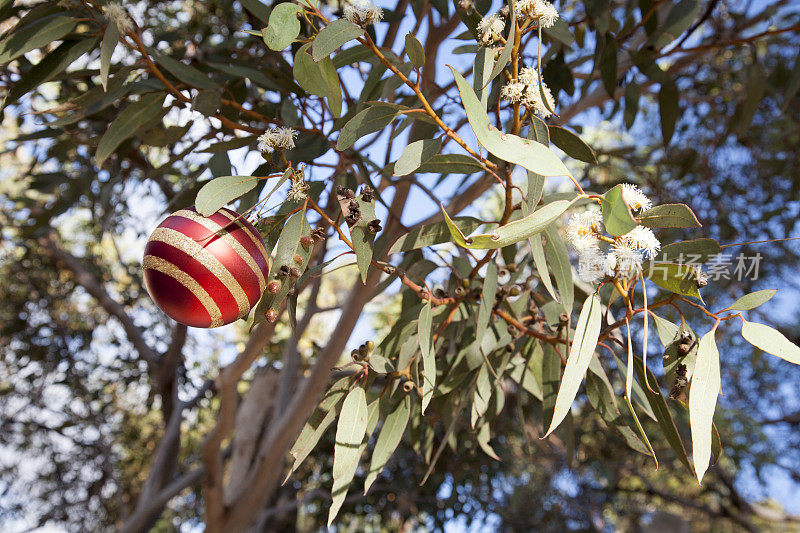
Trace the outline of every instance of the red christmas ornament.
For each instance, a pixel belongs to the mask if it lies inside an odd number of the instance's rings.
[[[177,322],[193,327],[210,328],[221,326],[246,316],[259,299],[265,287],[269,269],[268,256],[264,243],[256,229],[232,210],[222,209],[209,217],[203,217],[193,208],[178,211],[167,217],[151,234],[145,248],[143,263],[143,275],[146,289],[158,307]]]

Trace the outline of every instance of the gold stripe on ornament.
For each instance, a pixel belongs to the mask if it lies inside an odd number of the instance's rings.
[[[269,258],[269,254],[266,250],[262,241],[258,236],[253,234],[247,227],[242,224],[241,227],[265,258]],[[226,217],[232,222],[238,218],[231,215],[231,214],[221,210],[217,212]]]
[[[218,327],[224,324],[221,312],[218,306],[214,300],[208,293],[195,279],[172,263],[162,258],[151,255],[146,255],[143,260],[143,269],[151,269],[171,277],[191,292],[201,303],[208,313],[211,319],[211,324],[209,327]]]
[[[197,260],[213,273],[225,286],[232,294],[238,305],[239,313],[238,317],[242,317],[249,313],[250,305],[248,298],[240,284],[226,267],[212,254],[204,247],[192,238],[178,231],[164,227],[158,227],[151,235],[150,240],[165,243],[184,252]]]
[[[179,216],[188,219],[201,225],[211,232],[207,238],[209,241],[212,235],[216,235],[233,249],[251,269],[257,277],[259,285],[259,291],[262,292],[267,284],[262,271],[258,266],[250,253],[227,230],[218,233],[224,228],[209,218],[203,217],[189,210],[179,210],[171,216]],[[202,239],[199,243],[203,246],[206,242]]]

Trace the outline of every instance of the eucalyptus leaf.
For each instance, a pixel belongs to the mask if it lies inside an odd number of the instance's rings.
[[[251,176],[222,176],[211,180],[202,187],[196,196],[195,206],[198,212],[202,215],[207,217],[215,213],[225,205],[240,197],[254,188],[258,182],[258,178]]]
[[[263,29],[262,36],[265,43],[271,50],[278,51],[282,51],[292,43],[298,37],[300,30],[300,23],[297,16],[302,10],[300,6],[293,3],[287,2],[276,5],[272,10],[269,17],[269,23],[267,27]]]
[[[404,176],[413,172],[437,153],[441,148],[443,142],[439,139],[423,139],[408,144],[394,166],[394,174],[397,176]]]
[[[744,339],[757,348],[792,363],[800,365],[800,347],[790,341],[780,332],[768,326],[758,323],[750,322],[743,319],[742,335]]]
[[[419,227],[400,237],[392,246],[389,251],[390,254],[418,249],[424,247],[449,242],[451,241],[451,234],[446,221],[442,221]],[[450,220],[463,233],[470,233],[484,223],[472,217],[457,217]]]
[[[599,337],[601,325],[601,307],[600,296],[596,293],[592,293],[584,302],[575,330],[574,336],[555,403],[553,417],[545,436],[549,435],[566,417],[575,398],[581,383],[587,371]]]
[[[162,106],[166,96],[165,93],[159,92],[145,95],[135,102],[128,105],[110,125],[99,141],[95,156],[97,166],[101,167],[105,161],[124,141],[133,136],[141,126],[162,110]]]
[[[358,465],[360,453],[360,447],[367,430],[368,413],[365,393],[363,388],[357,387],[349,392],[344,401],[338,421],[334,449],[332,501],[328,516],[328,527],[330,527],[344,501],[348,488],[354,477]]]
[[[543,231],[573,203],[564,199],[547,204],[538,210],[525,217],[495,229],[491,234],[476,235],[465,238],[441,205],[444,218],[447,223],[454,241],[460,246],[471,249],[497,249],[517,243]]]
[[[416,37],[411,32],[405,36],[405,49],[411,63],[417,68],[421,68],[425,63],[425,54],[422,45]]]
[[[507,162],[520,165],[530,171],[546,177],[571,175],[565,165],[551,150],[540,143],[502,132],[498,130],[491,124],[487,115],[474,91],[460,73],[450,67],[454,77],[465,108],[468,120],[480,144],[495,156]]]
[[[436,383],[436,364],[432,336],[432,325],[431,302],[427,301],[419,315],[418,326],[418,336],[420,351],[422,355],[422,359],[424,375],[422,386],[422,414],[424,414],[430,402]]]
[[[312,47],[312,58],[317,62],[324,58],[329,57],[333,52],[344,44],[363,35],[365,30],[344,18],[340,18],[332,21],[320,31],[314,39]]]
[[[411,400],[410,396],[406,394],[392,411],[386,418],[376,441],[374,450],[372,455],[370,467],[365,480],[364,494],[366,494],[371,486],[377,478],[401,441],[409,420],[411,411]]]
[[[753,309],[767,302],[777,293],[777,289],[766,289],[747,294],[736,300],[728,309],[732,310],[745,311]]]
[[[632,215],[630,209],[623,196],[623,192],[622,185],[617,185],[600,197],[604,226],[611,235],[620,236],[629,232],[637,226],[637,222]]]
[[[712,431],[713,417],[721,385],[719,355],[715,340],[716,329],[714,328],[700,339],[696,363],[690,386],[689,405],[690,421],[693,451],[692,451],[694,467],[698,481],[700,483],[710,463],[712,446]]]
[[[684,204],[662,204],[645,211],[636,217],[640,224],[647,227],[666,228],[697,228],[702,227],[695,214],[689,207]]]

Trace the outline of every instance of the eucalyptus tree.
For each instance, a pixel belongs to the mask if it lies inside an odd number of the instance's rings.
[[[723,175],[742,152],[776,169],[777,210],[794,210],[798,180],[785,159],[795,157],[797,92],[797,8],[785,0],[759,6],[714,0],[559,3],[523,0],[508,3],[400,0],[396,5],[239,1],[116,3],[68,0],[60,2],[0,2],[4,129],[3,248],[3,443],[9,458],[40,457],[31,471],[10,467],[2,474],[9,519],[20,514],[75,527],[113,526],[128,532],[201,521],[209,531],[331,526],[343,508],[342,524],[439,525],[456,516],[500,520],[509,527],[634,525],[653,501],[693,517],[724,519],[725,527],[753,529],[795,519],[742,497],[732,476],[746,466],[770,464],[798,476],[797,457],[770,457],[775,436],[744,428],[748,405],[762,407],[743,375],[763,380],[778,405],[761,422],[796,428],[789,398],[774,391],[800,360],[800,348],[755,313],[776,294],[770,287],[740,296],[717,277],[723,252],[745,240],[785,238],[792,230],[784,214],[762,213],[770,223],[763,232],[743,234],[744,210],[709,205],[743,190],[770,193],[770,186]],[[143,291],[140,255],[156,211],[166,214],[194,205],[201,217],[230,204],[255,223],[271,256],[267,289],[248,318],[219,337],[167,320]],[[753,371],[738,368],[748,358],[725,356],[745,343],[789,362],[774,364],[753,356]],[[369,341],[353,335],[371,301],[382,321]],[[580,497],[571,502],[557,484],[569,465]],[[746,396],[715,415],[720,390]],[[436,500],[448,486],[452,496],[444,509]],[[730,149],[729,161],[714,159],[722,146]],[[543,502],[532,514],[519,500]]]

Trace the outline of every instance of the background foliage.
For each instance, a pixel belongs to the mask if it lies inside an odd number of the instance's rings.
[[[334,483],[334,426],[282,486],[290,448],[323,394],[339,379],[354,380],[348,353],[370,338],[376,343],[364,383],[370,401],[391,385],[379,406],[381,429],[389,412],[409,398],[410,421],[398,448],[366,495],[361,494],[379,432],[370,440],[348,495],[333,490],[342,505],[336,524],[343,529],[433,527],[471,522],[509,529],[647,529],[680,517],[698,531],[796,528],[798,508],[790,506],[800,475],[798,368],[754,349],[726,328],[719,337],[723,390],[715,420],[723,449],[701,485],[637,403],[660,464],[629,448],[631,420],[614,418],[590,391],[601,390],[591,372],[565,425],[544,441],[558,382],[528,383],[521,369],[529,359],[558,379],[561,363],[552,350],[522,335],[507,352],[507,322],[492,313],[491,271],[498,273],[499,293],[516,314],[534,302],[532,313],[547,332],[557,333],[559,313],[531,264],[526,240],[491,257],[446,245],[385,255],[396,239],[422,224],[441,222],[440,201],[448,212],[497,221],[522,200],[440,130],[429,113],[404,111],[423,108],[423,99],[451,130],[477,151],[450,65],[472,81],[477,19],[502,7],[498,4],[412,0],[384,6],[384,19],[339,50],[334,37],[323,47],[322,19],[256,0],[126,3],[134,27],[116,36],[100,2],[0,1],[2,109],[0,295],[0,411],[0,522],[18,530],[47,523],[71,530],[168,530],[202,524],[211,531],[318,529],[327,523]],[[543,35],[542,73],[557,103],[548,136],[588,192],[604,193],[620,182],[636,182],[659,203],[686,203],[696,212],[703,229],[660,231],[662,243],[705,236],[727,243],[797,236],[800,61],[797,55],[800,8],[796,2],[590,0],[558,3],[560,23]],[[311,270],[348,250],[329,222],[341,214],[335,186],[369,185],[376,191],[375,212],[383,227],[371,252],[377,263],[345,268],[303,278],[289,302],[265,302],[280,312],[278,323],[262,322],[263,306],[250,321],[210,332],[188,330],[160,314],[143,289],[140,270],[143,241],[162,215],[193,204],[198,191],[213,176],[283,174],[287,160],[303,167],[315,207],[298,211],[329,237],[315,247],[306,262]],[[457,311],[441,345],[419,355],[436,364],[441,388],[455,352],[479,357],[468,377],[487,384],[490,366],[466,342],[476,319],[498,343],[485,358],[506,372],[487,396],[460,385],[447,395],[434,392],[423,417],[419,392],[407,394],[377,356],[396,364],[406,338],[427,338],[426,319],[460,290],[477,297]],[[798,341],[796,245],[792,241],[748,246],[743,250],[764,255],[758,281],[712,280],[702,293],[710,308],[722,308],[752,289],[782,288],[779,296],[750,314]],[[286,201],[286,183],[260,213],[259,228],[273,246],[297,202]],[[549,227],[546,253],[560,294],[574,290],[573,325],[587,293],[585,284],[560,283],[555,261],[569,250],[556,246],[561,222]],[[440,139],[436,158],[400,177],[395,162],[411,142]],[[274,125],[298,129],[297,148],[259,156],[256,137]],[[509,107],[498,99],[504,75],[486,89],[490,122],[510,132],[515,126]],[[608,351],[597,351],[620,403],[625,377]],[[571,182],[547,177],[545,199],[575,198]],[[649,366],[667,393],[657,337],[651,334]],[[236,204],[242,213],[273,187],[265,178]],[[534,31],[520,46],[519,61],[535,66],[538,54]],[[490,157],[502,180],[528,183],[525,173]],[[691,305],[683,310],[700,337],[711,324]],[[678,405],[669,404],[688,448],[689,419]],[[515,277],[525,275],[521,298],[510,294]],[[335,5],[319,7],[328,20],[342,15]]]

